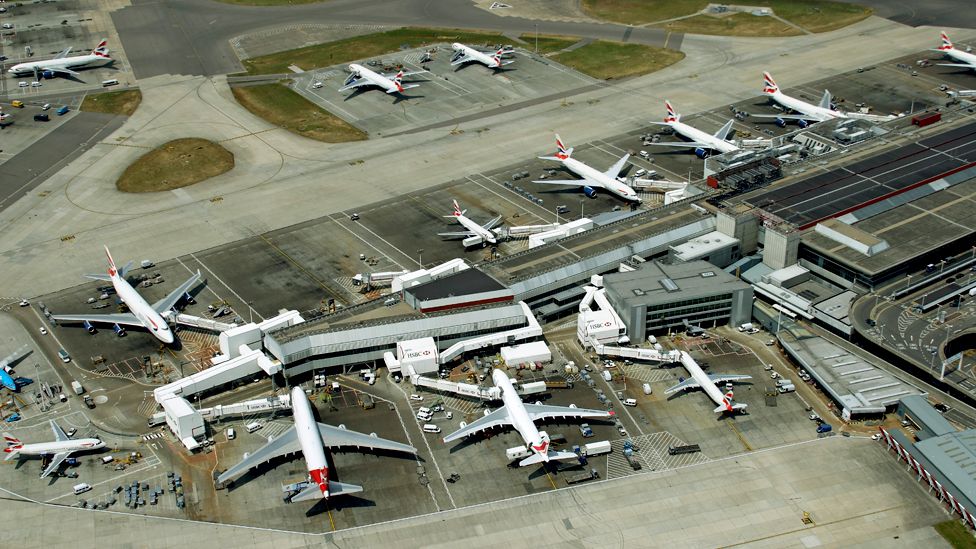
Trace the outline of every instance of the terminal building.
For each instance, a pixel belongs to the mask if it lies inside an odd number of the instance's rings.
[[[649,335],[684,328],[686,324],[711,327],[721,324],[738,325],[749,321],[752,313],[753,290],[751,286],[705,261],[694,260],[671,265],[656,261],[645,262],[636,270],[605,275],[603,281],[608,299],[626,327],[631,341],[642,341]]]

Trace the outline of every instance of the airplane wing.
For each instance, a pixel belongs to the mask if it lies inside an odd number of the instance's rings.
[[[301,451],[296,429],[292,426],[278,437],[273,439],[253,453],[245,456],[243,460],[228,469],[218,476],[218,482],[223,483],[235,479],[255,467],[277,457]]]
[[[367,79],[363,78],[354,78],[349,83],[342,87],[338,91],[340,92],[359,87],[364,86],[372,85],[372,82]]]
[[[533,421],[549,419],[570,418],[606,418],[610,416],[610,412],[599,410],[547,405],[529,404],[523,404],[526,410]]]
[[[612,166],[605,172],[605,175],[611,178],[616,178],[620,173],[624,167],[626,163],[629,158],[630,154],[628,153],[622,157]]]
[[[0,369],[6,370],[14,368],[12,365],[16,363],[31,352],[28,344],[25,344],[6,357],[0,360]]]
[[[751,376],[747,375],[721,374],[716,375],[710,375],[708,376],[711,381],[716,384],[734,381],[742,381],[752,379]]]
[[[79,323],[84,321],[123,325],[140,327],[145,325],[140,321],[132,313],[120,313],[100,314],[95,313],[91,314],[86,314],[52,315],[52,318],[58,321],[71,322],[75,322]]]
[[[703,143],[690,141],[678,141],[676,142],[662,142],[648,143],[645,145],[652,146],[666,146],[688,148],[713,148],[710,144]]]
[[[50,420],[50,424],[56,441],[59,442],[70,440],[66,433],[60,428],[54,420]]]
[[[54,58],[55,59],[61,59],[67,57],[73,48],[69,47],[57,54]]]
[[[511,420],[505,407],[500,408],[454,432],[444,438],[444,442],[450,442],[485,430],[504,425],[511,425]]]
[[[962,63],[938,63],[937,66],[943,66],[961,68],[976,69],[976,65],[972,64]]]
[[[469,62],[475,61],[474,57],[467,55],[462,55],[456,59],[451,62],[451,66],[454,66]]]
[[[418,71],[407,71],[403,73],[402,77],[406,77],[414,75],[430,72],[425,70],[420,70]],[[381,76],[390,80],[393,80],[397,73],[389,74],[384,74],[380,73]]]
[[[590,186],[603,187],[599,185],[584,179],[574,179],[572,180],[539,180],[533,181],[533,183],[546,184],[562,185],[579,186]]]
[[[336,427],[321,423],[317,423],[320,432],[325,446],[331,448],[348,446],[384,450],[396,451],[413,454],[417,453],[416,448],[405,444],[365,434]]]
[[[193,287],[199,282],[201,275],[199,269],[194,275],[167,295],[167,296],[153,304],[153,309],[157,312],[161,314],[170,310],[176,302],[180,300],[189,289]]]
[[[40,70],[41,72],[46,71],[50,71],[55,73],[59,73],[66,74],[73,76],[79,76],[79,73],[63,67],[43,67]]]
[[[821,121],[820,117],[800,114],[785,114],[787,113],[779,114],[754,114],[750,113],[749,117],[778,119],[787,120],[794,120]]]
[[[496,217],[483,224],[482,227],[487,230],[490,230],[496,226],[501,220],[503,216],[501,215]]]
[[[700,387],[700,384],[693,378],[688,378],[680,383],[669,388],[665,392],[665,394],[670,394],[679,391],[692,389]]]
[[[45,478],[58,469],[62,462],[69,456],[71,452],[63,452],[54,454],[49,465],[41,474],[40,478]]]

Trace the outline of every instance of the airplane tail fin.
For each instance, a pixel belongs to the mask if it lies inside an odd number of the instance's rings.
[[[731,119],[713,135],[715,137],[722,140],[726,140],[731,130],[734,120],[735,119]]]
[[[91,54],[96,56],[109,58],[109,50],[107,46],[107,40],[103,39],[91,52]]]
[[[778,87],[769,72],[763,72],[763,78],[764,82],[763,93],[768,95],[777,93],[779,91]]]
[[[394,75],[393,81],[397,88],[401,92],[405,89],[402,84],[402,80],[404,75],[404,73],[401,68],[395,76]]]
[[[955,49],[948,35],[945,31],[941,31],[941,41],[942,43],[938,50],[946,51]]]
[[[19,439],[6,432],[2,434],[7,446],[3,449],[7,455],[4,460],[8,460],[16,456],[21,448],[23,447],[23,443]]]
[[[680,114],[678,114],[670,103],[670,102],[666,100],[665,103],[667,114],[663,121],[666,123],[678,122],[680,118]]]
[[[559,135],[555,134],[557,148],[557,152],[555,158],[562,160],[567,159],[571,157],[573,151],[572,147],[567,148],[562,141]]]
[[[104,247],[109,264],[109,268],[108,273],[110,277],[115,277],[118,272],[114,261],[107,246]]]
[[[460,216],[464,214],[464,211],[461,210],[457,201],[456,200],[452,200],[452,202],[454,206],[454,216],[456,217]]]
[[[734,403],[733,397],[734,397],[733,391],[730,390],[724,395],[723,404],[715,408],[714,413],[729,412],[734,412],[745,409],[747,405],[743,403]]]
[[[822,108],[827,109],[831,109],[832,96],[829,91],[825,89],[819,105]]]

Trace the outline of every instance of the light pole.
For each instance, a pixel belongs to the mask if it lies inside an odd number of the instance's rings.
[[[538,36],[539,38],[538,24],[535,24],[535,53],[538,54]]]
[[[417,250],[418,256],[418,262],[421,268],[423,267],[422,258],[422,254],[424,251],[424,249],[419,249]]]
[[[944,267],[946,263],[945,259],[944,258],[941,262],[940,260],[940,274],[939,276],[941,277],[944,270]]]
[[[879,338],[883,344],[884,341],[884,337],[883,334],[884,324],[878,324],[879,330]]]
[[[906,291],[910,288],[912,275],[913,274],[909,273],[907,275],[907,279],[908,281],[906,287]]]

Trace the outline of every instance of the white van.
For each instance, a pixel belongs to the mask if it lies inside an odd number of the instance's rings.
[[[263,426],[261,423],[257,422],[248,423],[245,427],[248,433],[252,433],[262,428]]]
[[[427,424],[423,425],[423,431],[427,433],[439,433],[441,432],[441,428],[439,426],[432,424]]]
[[[235,428],[228,428],[226,431],[226,436],[227,440],[234,440],[236,437],[236,433],[234,429]]]
[[[102,463],[106,465],[114,462],[114,457],[110,455],[106,455],[108,456],[103,456],[101,459]]]
[[[652,394],[652,388],[650,384],[645,382],[642,386],[643,391],[645,395],[649,395]]]
[[[622,401],[625,406],[630,406],[632,407],[637,406],[637,400],[633,398],[629,398]]]
[[[107,87],[117,85],[120,83],[117,79],[110,79],[102,82],[102,87]]]
[[[431,412],[424,413],[420,412],[418,412],[417,416],[416,416],[419,421],[428,421],[432,419],[433,415]]]
[[[91,485],[87,483],[81,483],[73,486],[74,494],[77,495],[86,492],[92,489]]]

